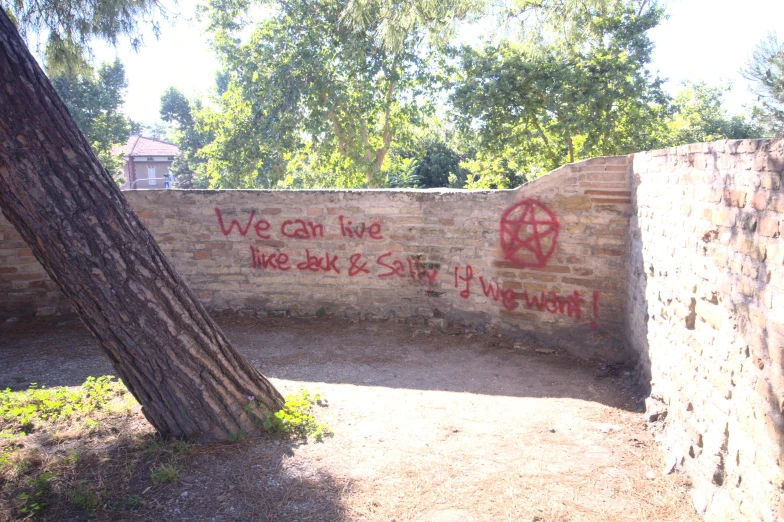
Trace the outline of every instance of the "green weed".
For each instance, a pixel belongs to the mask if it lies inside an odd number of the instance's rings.
[[[84,482],[79,482],[76,486],[69,491],[69,496],[71,503],[81,508],[87,516],[91,516],[95,513],[101,502],[101,498],[99,493],[96,493],[90,485]]]
[[[158,484],[171,483],[176,483],[180,478],[180,469],[175,464],[167,463],[152,469],[151,476],[153,481]]]
[[[19,514],[25,516],[34,516],[43,510],[51,501],[51,487],[50,480],[56,475],[52,472],[44,472],[36,479],[29,481],[32,491],[20,493],[15,499],[16,508]]]
[[[297,393],[286,396],[283,408],[276,412],[264,416],[262,420],[262,427],[269,432],[290,437],[305,439],[312,437],[317,441],[322,441],[324,437],[332,434],[331,430],[324,424],[317,421],[311,413],[314,404],[323,405],[327,404],[319,393],[312,395],[306,390],[302,389]]]
[[[42,424],[75,416],[86,416],[108,408],[115,399],[120,398],[124,399],[128,392],[122,384],[112,376],[89,377],[81,387],[75,388],[58,387],[54,388],[39,387],[33,382],[27,390],[14,392],[8,388],[0,392],[0,428],[3,437],[12,437],[22,434],[29,434]],[[86,424],[88,431],[95,431],[100,424],[96,419],[89,419]]]

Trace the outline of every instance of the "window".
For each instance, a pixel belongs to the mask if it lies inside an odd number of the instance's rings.
[[[153,166],[148,166],[147,169],[148,181],[148,185],[155,185],[157,184],[157,180],[155,178],[156,174],[155,173],[155,167]]]

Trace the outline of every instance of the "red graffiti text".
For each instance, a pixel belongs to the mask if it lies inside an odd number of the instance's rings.
[[[284,253],[273,253],[269,255],[263,254],[258,248],[254,249],[251,245],[252,267],[262,269],[288,271],[292,267],[288,265],[289,261],[289,256]]]
[[[325,253],[324,257],[311,254],[307,248],[306,250],[306,260],[297,264],[297,268],[302,271],[306,270],[316,272],[322,271],[327,272],[333,271],[339,274],[341,273],[337,266],[338,256],[332,256],[328,253]]]
[[[362,254],[358,253],[354,253],[349,257],[350,265],[348,272],[349,276],[353,277],[362,273],[368,274],[371,272],[367,268],[368,262],[363,260]]]
[[[493,283],[489,282],[486,284],[484,279],[481,275],[479,278],[485,296],[490,297],[496,302],[500,299],[504,308],[510,311],[516,309],[519,305],[516,299],[516,295],[513,289],[502,289],[498,282]]]
[[[306,222],[300,218],[295,220],[287,220],[282,223],[280,229],[282,235],[287,238],[304,239],[309,239],[319,237],[323,237],[324,233],[324,228],[322,224],[315,224],[309,221]]]
[[[384,238],[381,234],[381,223],[372,223],[368,228],[364,222],[352,226],[352,221],[344,218],[344,216],[340,215],[339,220],[341,230],[341,234],[343,237],[363,239],[366,233],[370,239],[380,240]]]
[[[467,265],[465,268],[465,276],[459,275],[459,267],[457,266],[454,267],[454,284],[455,288],[459,288],[459,281],[465,282],[465,288],[459,292],[460,297],[467,299],[470,297],[470,282],[473,278],[473,269],[471,265]]]
[[[405,278],[409,277],[415,281],[427,281],[429,286],[433,286],[437,278],[438,270],[434,268],[430,269],[421,266],[418,259],[407,259],[405,263],[398,259],[386,259],[392,256],[392,252],[387,252],[378,256],[376,260],[377,264],[387,269],[387,271],[378,275],[379,278],[384,277],[397,276],[401,278]]]

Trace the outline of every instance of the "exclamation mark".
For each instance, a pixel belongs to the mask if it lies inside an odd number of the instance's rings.
[[[598,312],[598,305],[599,291],[593,291],[593,319],[590,323],[590,329],[593,330],[597,328]]]

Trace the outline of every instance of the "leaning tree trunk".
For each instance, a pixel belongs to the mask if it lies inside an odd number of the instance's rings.
[[[120,192],[112,178],[100,164],[66,108],[2,9],[0,13],[0,205],[2,211],[30,246],[38,260],[67,297],[111,361],[117,373],[142,406],[145,416],[162,435],[223,441],[241,430],[250,431],[264,413],[281,408],[284,399],[262,374],[237,353],[174,268]]]

